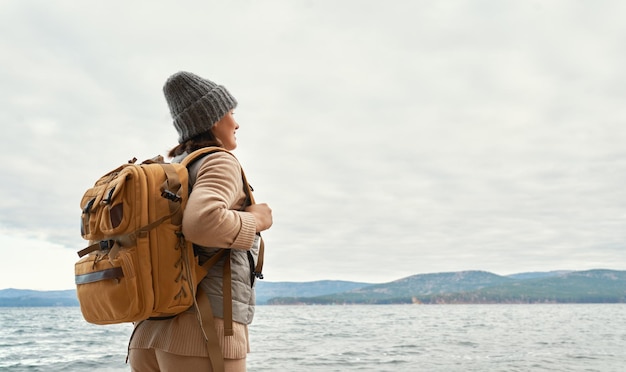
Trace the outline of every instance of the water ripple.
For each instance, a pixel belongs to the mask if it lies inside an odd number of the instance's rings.
[[[357,371],[361,372],[412,371],[583,371],[622,372],[626,355],[623,345],[626,340],[626,305],[379,305],[372,306],[259,306],[254,324],[250,328],[252,353],[248,357],[248,370],[253,371]],[[83,321],[78,308],[0,308],[0,324],[2,331],[0,342],[0,370],[10,372],[33,371],[68,371],[113,372],[130,370],[125,363],[127,340],[133,327],[129,325],[94,326]]]

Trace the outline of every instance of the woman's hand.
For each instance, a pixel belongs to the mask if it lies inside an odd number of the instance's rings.
[[[272,211],[269,206],[265,203],[261,203],[259,204],[254,204],[249,206],[244,210],[247,212],[252,213],[255,218],[256,226],[256,232],[260,232],[268,229],[273,225]]]

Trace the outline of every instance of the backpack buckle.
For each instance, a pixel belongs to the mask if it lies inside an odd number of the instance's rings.
[[[103,240],[99,242],[99,249],[102,250],[106,250],[110,249],[115,245],[115,241],[113,240]]]
[[[161,194],[162,197],[175,202],[179,202],[181,201],[181,197],[178,195],[168,190],[163,190]]]

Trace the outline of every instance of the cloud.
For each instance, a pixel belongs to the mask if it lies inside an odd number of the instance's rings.
[[[59,290],[70,289],[74,287],[73,265],[78,256],[72,251],[61,245],[50,242],[43,236],[32,236],[16,234],[2,227],[0,231],[0,244],[3,248],[2,253],[3,258],[0,264],[0,288],[10,288],[44,290]]]
[[[346,1],[341,3],[272,1],[210,4],[190,1],[152,3],[148,17],[142,5],[117,2],[90,4],[73,1],[22,1],[1,4],[0,121],[5,133],[0,138],[2,180],[0,204],[0,223],[11,235],[30,231],[43,240],[77,251],[84,243],[78,234],[79,202],[83,192],[101,175],[132,157],[145,159],[167,151],[177,140],[160,88],[168,75],[184,68],[226,85],[239,101],[236,117],[241,126],[237,153],[260,201],[268,202],[275,211],[275,226],[265,235],[268,244],[267,275],[270,280],[336,279],[382,281],[418,273],[476,268],[502,273],[532,270],[607,268],[622,269],[626,196],[619,186],[626,182],[625,72],[626,56],[621,47],[626,28],[620,17],[626,6],[618,1],[569,3],[565,1],[512,3],[461,1],[453,3]]]

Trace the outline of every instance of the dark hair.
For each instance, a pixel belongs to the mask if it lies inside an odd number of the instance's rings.
[[[189,154],[190,153],[201,148],[206,147],[214,146],[221,147],[222,145],[219,141],[215,136],[211,130],[210,130],[195,136],[171,149],[168,155],[171,158],[182,154],[186,152]]]

